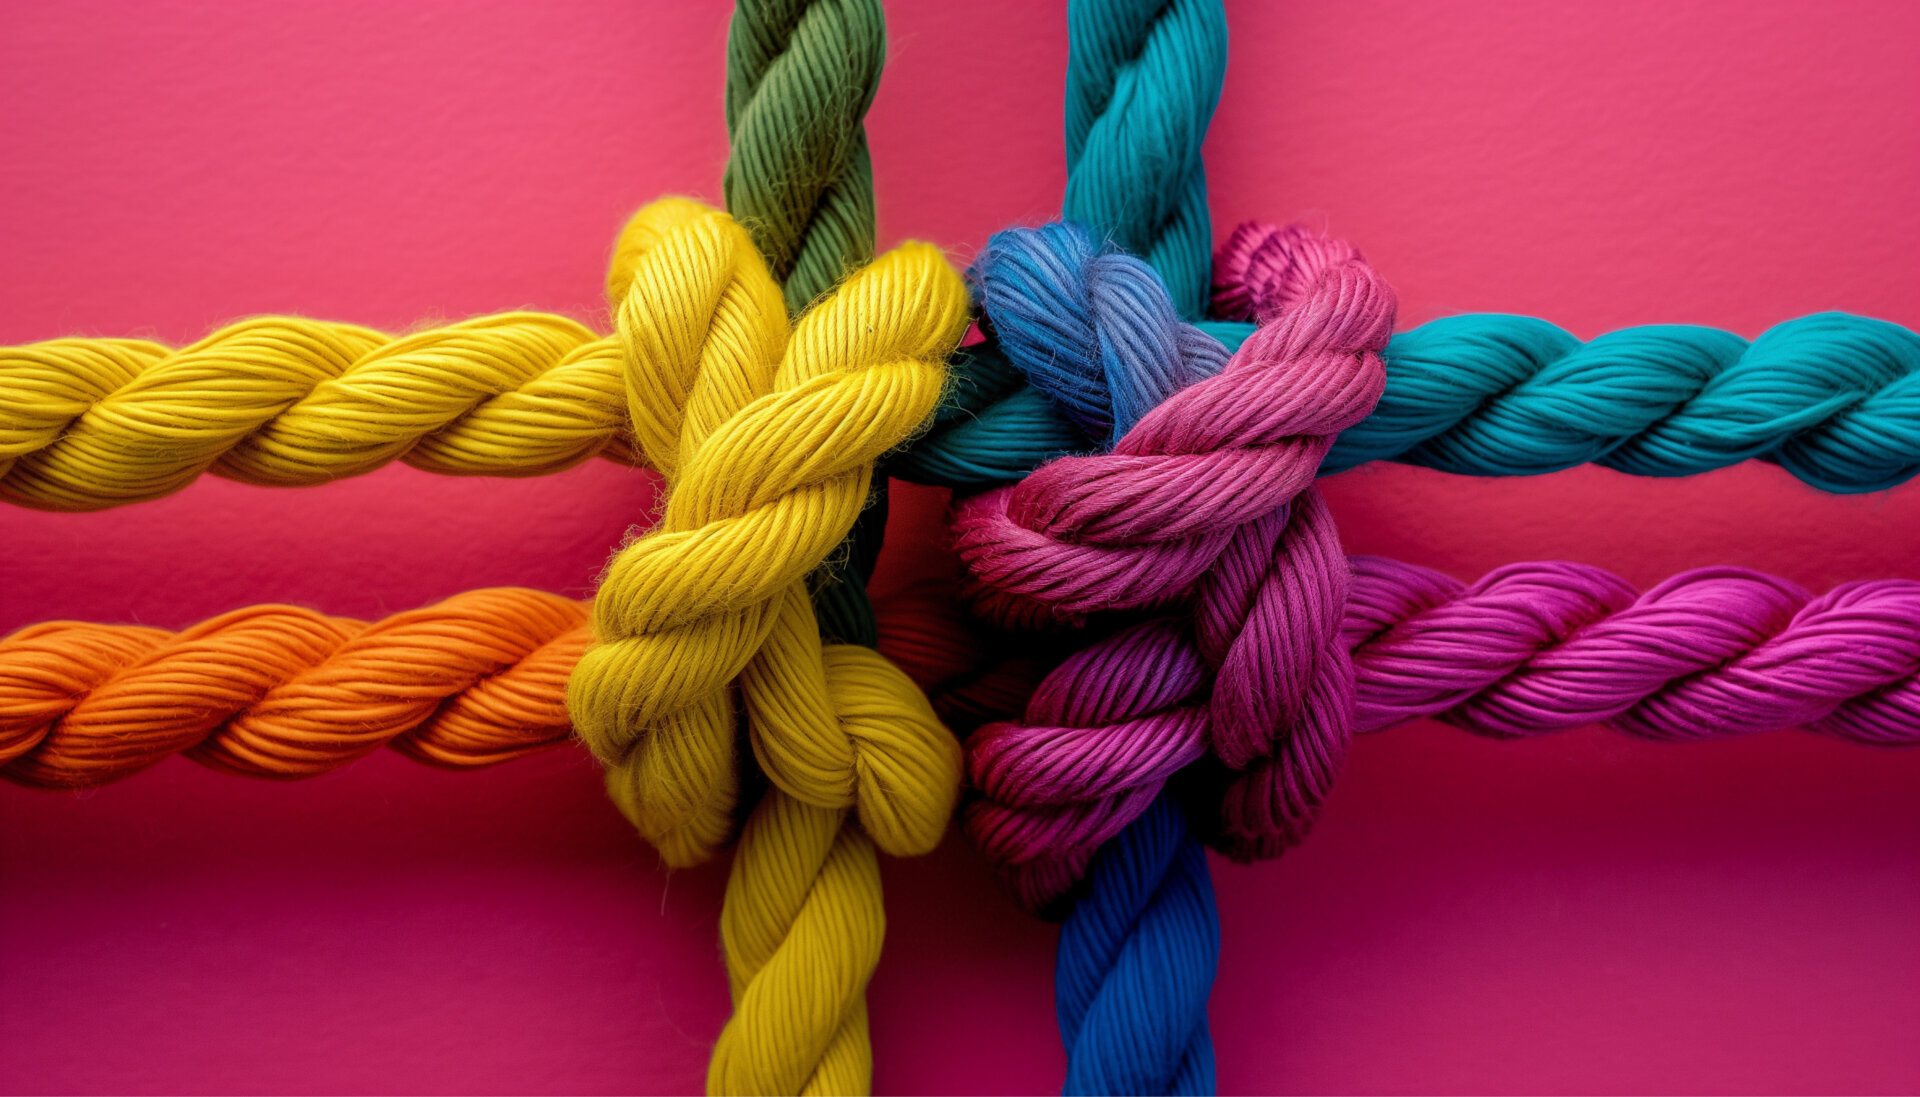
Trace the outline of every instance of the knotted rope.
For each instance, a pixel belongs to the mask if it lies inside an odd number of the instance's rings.
[[[875,240],[875,199],[864,119],[877,90],[886,55],[886,27],[880,0],[741,0],[735,6],[727,41],[726,119],[730,142],[723,184],[728,209],[750,232],[780,282],[790,312],[798,313],[846,274],[872,260]],[[830,640],[874,646],[874,612],[864,589],[880,553],[887,512],[886,478],[875,480],[869,504],[847,537],[846,550],[813,576],[812,596],[822,635]]]
[[[773,785],[744,833],[722,920],[737,1009],[716,1047],[708,1085],[718,1092],[863,1091],[871,1082],[863,997],[884,923],[872,843],[900,856],[928,852],[938,841],[958,790],[958,748],[907,677],[866,647],[822,645],[804,581],[843,538],[866,501],[874,460],[912,434],[931,411],[943,381],[942,363],[967,323],[964,286],[934,247],[906,244],[855,273],[789,327],[784,303],[754,243],[734,220],[680,199],[643,209],[622,235],[612,281],[634,433],[666,478],[669,493],[658,524],[615,555],[594,602],[594,637],[568,684],[569,707],[582,738],[608,769],[609,793],[671,865],[706,858],[731,834],[739,784],[732,682],[737,675],[755,757]],[[841,825],[851,810],[862,827]]]
[[[1644,593],[1597,566],[1552,562],[1508,565],[1468,585],[1429,568],[1357,555],[1341,636],[1354,658],[1358,731],[1371,732],[1426,716],[1490,737],[1538,737],[1597,722],[1629,735],[1662,740],[1718,739],[1802,727],[1865,745],[1920,746],[1920,579],[1847,582],[1817,597],[1785,580],[1731,567],[1682,572]],[[0,777],[41,788],[87,788],[132,775],[176,753],[245,777],[303,777],[338,768],[383,745],[430,764],[462,768],[490,765],[565,742],[574,735],[565,710],[564,682],[590,638],[587,606],[538,591],[492,587],[368,624],[285,606],[249,606],[176,633],[142,626],[55,621],[32,625],[0,640]],[[1034,693],[1034,664],[988,670],[995,649],[974,648],[947,630],[948,605],[908,596],[882,601],[883,649],[944,709],[975,720],[1016,715]],[[1070,657],[1046,688],[1058,693],[1091,654]],[[323,700],[353,697],[349,717],[324,708]],[[1201,754],[1206,746],[1197,730],[1182,749]]]
[[[1128,426],[1109,454],[1063,458],[1011,488],[976,496],[955,509],[955,542],[977,586],[976,604],[1003,622],[1080,621],[1099,611],[1180,607],[1188,611],[1096,645],[1059,672],[1074,684],[1036,695],[1031,724],[982,728],[970,745],[970,770],[986,798],[969,812],[970,832],[1011,871],[1013,885],[1027,904],[1042,908],[1065,893],[1097,847],[1142,810],[1171,772],[1192,758],[1155,752],[1147,744],[1190,743],[1198,726],[1212,755],[1231,771],[1217,841],[1238,857],[1273,856],[1302,837],[1345,754],[1351,728],[1351,667],[1337,641],[1347,573],[1333,524],[1311,481],[1335,433],[1366,415],[1383,382],[1378,356],[1393,320],[1393,293],[1348,244],[1298,231],[1289,254],[1299,268],[1297,295],[1218,372],[1178,388],[1180,329],[1165,306],[1067,307],[1069,298],[1100,303],[1101,268],[1132,261],[1060,245],[1075,236],[1070,228],[1049,234],[1008,232],[994,246],[1064,273],[1059,299],[980,291],[990,320],[1016,362],[1020,342],[1005,331],[1052,316],[1051,361],[1084,380],[1112,374],[1167,379],[1172,392]],[[1107,786],[1106,799],[1064,795],[1075,777]],[[975,274],[992,283],[1001,259],[983,256]],[[1067,697],[1077,711],[1052,711],[1047,701]],[[1036,371],[1033,382],[1052,392],[1054,377]]]
[[[1639,476],[1683,476],[1757,459],[1779,464],[1797,478],[1827,492],[1854,493],[1889,489],[1920,473],[1920,337],[1896,324],[1829,311],[1787,321],[1750,342],[1731,333],[1688,324],[1626,328],[1585,343],[1547,322],[1519,316],[1471,315],[1441,319],[1396,337],[1389,347],[1387,388],[1373,416],[1338,439],[1322,471],[1330,473],[1385,458],[1474,475],[1534,475],[1592,463]],[[1284,262],[1274,262],[1285,230],[1250,222],[1237,228],[1222,247],[1215,273],[1215,309],[1220,316],[1250,320],[1275,307],[1284,294]]]

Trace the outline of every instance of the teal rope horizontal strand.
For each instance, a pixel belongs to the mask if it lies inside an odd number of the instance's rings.
[[[1756,459],[1774,462],[1813,487],[1840,494],[1889,489],[1920,474],[1920,335],[1885,321],[1830,311],[1787,321],[1752,341],[1706,326],[1663,325],[1627,328],[1584,342],[1543,319],[1501,314],[1471,314],[1438,320],[1395,336],[1386,350],[1387,389],[1374,414],[1339,437],[1321,471],[1331,473],[1383,459],[1473,476],[1535,475],[1592,463],[1639,476],[1686,476]],[[968,391],[897,466],[893,474],[968,490],[1011,478],[1065,452],[1092,451],[1098,442],[1083,436],[1073,445],[1071,421],[1050,407],[1038,411],[1022,388],[987,385]],[[1208,320],[1201,327],[1232,348],[1254,330],[1251,324]],[[992,478],[965,479],[973,469],[1003,474]],[[975,361],[992,353],[976,347]]]
[[[1389,352],[1388,391],[1372,418],[1340,438],[1323,469],[1329,472],[1384,458],[1473,475],[1532,475],[1592,463],[1638,476],[1683,476],[1757,459],[1773,461],[1813,487],[1841,494],[1890,489],[1920,472],[1920,336],[1895,324],[1841,313],[1821,313],[1780,324],[1750,343],[1731,333],[1704,327],[1669,325],[1626,328],[1583,343],[1550,323],[1517,316],[1461,316],[1433,322],[1396,338]]]
[[[1069,55],[1065,110],[1068,180],[1063,203],[1064,218],[1084,224],[1150,263],[1162,275],[1179,315],[1191,320],[1202,316],[1207,308],[1213,247],[1201,147],[1221,94],[1228,54],[1227,22],[1220,0],[1074,0],[1068,4]]]

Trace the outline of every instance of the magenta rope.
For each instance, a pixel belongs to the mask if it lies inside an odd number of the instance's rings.
[[[1920,580],[1893,579],[1850,582],[1817,597],[1784,580],[1734,567],[1703,568],[1682,573],[1643,593],[1602,568],[1570,563],[1527,563],[1498,568],[1470,586],[1429,568],[1357,555],[1340,639],[1355,668],[1356,730],[1373,731],[1428,716],[1495,738],[1544,735],[1596,723],[1639,737],[1673,741],[1724,738],[1798,726],[1869,746],[1920,746]],[[969,741],[974,780],[984,799],[970,808],[968,827],[1026,904],[1042,910],[1074,885],[1095,848],[1142,812],[1174,774],[1186,768],[1187,795],[1218,796],[1203,759],[1209,748],[1209,668],[1179,617],[1135,625],[1073,655],[1043,681],[1020,721],[987,725]]]
[[[970,745],[970,770],[985,795],[968,813],[972,837],[1005,865],[1016,896],[1031,908],[1048,908],[1082,876],[1095,849],[1143,811],[1169,775],[1206,753],[1223,765],[1215,843],[1239,859],[1272,857],[1303,838],[1345,758],[1353,728],[1353,670],[1339,634],[1349,575],[1332,518],[1313,481],[1337,433],[1366,418],[1385,384],[1381,356],[1395,320],[1395,295],[1347,242],[1296,229],[1280,243],[1298,273],[1270,321],[1252,335],[1218,373],[1176,388],[1129,424],[1109,453],[1056,459],[1015,485],[959,502],[952,525],[976,609],[1005,626],[1077,621],[1100,611],[1183,607],[1176,616],[1122,634],[1076,655],[1028,709],[1028,727],[985,728]],[[1144,324],[1135,334],[1143,346],[1159,331]]]

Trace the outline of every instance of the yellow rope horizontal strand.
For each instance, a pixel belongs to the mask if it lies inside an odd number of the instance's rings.
[[[182,488],[204,472],[261,485],[313,485],[365,473],[395,460],[432,472],[460,475],[526,476],[554,472],[599,454],[626,461],[638,460],[629,441],[618,343],[562,316],[512,311],[398,336],[354,325],[299,317],[267,317],[238,321],[183,349],[134,338],[64,338],[0,349],[0,499],[45,510],[88,511],[156,498]]]

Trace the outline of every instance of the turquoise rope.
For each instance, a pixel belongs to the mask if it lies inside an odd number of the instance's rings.
[[[1375,460],[1399,461],[1472,476],[1539,475],[1591,462],[1639,476],[1682,477],[1756,459],[1775,463],[1811,486],[1837,494],[1890,489],[1920,474],[1920,335],[1893,323],[1841,313],[1820,313],[1779,324],[1753,341],[1713,328],[1673,325],[1626,328],[1584,343],[1546,320],[1497,313],[1448,317],[1395,336],[1386,351],[1387,389],[1373,416],[1340,436],[1321,471],[1329,474]],[[958,364],[952,404],[892,471],[900,477],[972,491],[1016,479],[1053,457],[1098,446],[1063,414],[983,367],[973,382],[974,363],[999,358],[996,348],[984,345]],[[1254,329],[1250,324],[1209,320],[1198,325],[1233,349]]]
[[[1077,0],[1068,4],[1069,53],[1065,117],[1068,175],[1062,215],[1109,237],[1123,249],[1144,258],[1161,274],[1182,319],[1203,317],[1208,306],[1212,240],[1201,146],[1222,90],[1227,60],[1227,21],[1220,0]]]

